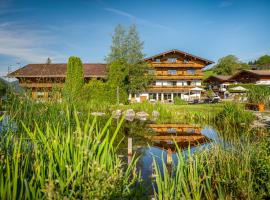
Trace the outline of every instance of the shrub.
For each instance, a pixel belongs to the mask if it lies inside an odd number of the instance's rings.
[[[174,104],[177,105],[187,105],[188,103],[184,100],[178,97],[175,97],[174,100]]]
[[[270,92],[270,88],[267,86],[254,86],[250,87],[247,93],[248,102],[250,103],[257,104],[263,103],[265,104],[269,102]]]
[[[244,106],[240,104],[236,103],[226,102],[228,103],[225,103],[223,108],[214,118],[214,122],[222,126],[223,127],[229,126],[230,127],[234,126],[238,126],[242,124],[249,125],[249,124],[254,118],[253,114],[249,111],[244,110]]]

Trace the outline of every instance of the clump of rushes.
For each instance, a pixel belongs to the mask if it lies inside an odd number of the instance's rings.
[[[243,105],[241,104],[229,102],[227,102],[226,104],[225,102],[223,109],[213,118],[214,122],[215,123],[222,127],[232,127],[241,126],[239,125],[247,126],[251,123],[254,118],[254,115],[249,111],[247,111],[245,110]]]
[[[249,88],[247,92],[247,98],[249,103],[257,104],[261,104],[261,103],[265,104],[269,103],[270,93],[270,88],[267,86],[256,86],[254,85]]]
[[[133,158],[130,165],[123,171],[123,164],[116,154],[115,141],[116,136],[120,128],[122,121],[113,133],[108,132],[112,120],[109,120],[103,128],[99,130],[96,118],[92,121],[88,118],[82,126],[76,113],[74,111],[75,127],[71,124],[70,118],[71,118],[70,112],[65,112],[66,118],[66,124],[60,122],[56,125],[49,124],[51,122],[36,123],[33,129],[30,129],[22,122],[25,132],[19,135],[11,133],[3,135],[0,141],[0,195],[1,199],[121,199],[133,197],[137,195],[136,190],[133,186],[139,179],[135,171],[135,167],[137,159]],[[45,126],[46,130],[42,131],[40,126]],[[62,126],[66,127],[64,132]]]
[[[155,192],[155,199],[164,200],[193,199],[260,199],[264,198],[266,199],[270,197],[270,185],[269,181],[270,175],[270,168],[269,164],[270,160],[269,153],[270,149],[269,144],[269,138],[264,138],[258,143],[250,143],[247,141],[243,144],[234,141],[233,148],[226,148],[222,145],[214,145],[211,149],[193,154],[189,152],[185,158],[178,148],[178,158],[171,173],[168,171],[164,162],[162,167],[158,167],[158,163],[154,162],[154,167],[156,175],[156,181],[154,186]]]

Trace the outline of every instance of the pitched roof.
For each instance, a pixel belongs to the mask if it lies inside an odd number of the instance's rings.
[[[9,74],[8,73],[8,77],[17,77],[15,78],[24,77],[64,77],[66,76],[67,64],[62,63],[64,64],[29,64]],[[107,74],[107,65],[105,64],[94,64],[90,63],[92,64],[83,64],[84,74],[85,77],[105,77]]]
[[[145,61],[150,60],[163,55],[171,53],[177,53],[182,54],[186,56],[190,56],[191,57],[202,61],[206,63],[207,65],[212,64],[215,62],[199,57],[194,55],[183,51],[181,51],[177,49],[173,49],[165,52],[164,52],[155,55],[144,59]]]
[[[230,80],[234,80],[235,79],[241,74],[246,72],[252,74],[256,75],[257,76],[270,76],[270,70],[242,70],[232,76],[230,79]]]
[[[264,76],[270,76],[270,70],[242,70],[244,71],[252,73],[257,75]]]
[[[232,76],[228,75],[212,75],[210,76],[203,81],[206,81],[212,78],[218,79],[218,80],[222,81],[226,82],[224,81],[229,81]]]

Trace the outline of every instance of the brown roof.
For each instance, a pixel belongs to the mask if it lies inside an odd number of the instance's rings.
[[[270,76],[270,70],[242,70],[232,76],[232,77],[229,79],[233,81],[233,80],[237,79],[237,77],[241,74],[246,72],[247,73],[253,74],[257,76]]]
[[[25,66],[9,74],[8,73],[8,77],[17,77],[15,78],[22,77],[65,77],[66,75],[67,64],[29,64]],[[90,63],[92,64],[83,64],[84,72],[84,76],[87,77],[105,77],[107,74],[107,65],[105,64],[94,64]]]
[[[212,78],[220,80],[221,81],[225,81],[223,82],[228,81],[230,81],[230,78],[233,76],[227,75],[212,75],[210,76],[204,80],[206,82],[210,79]]]
[[[157,57],[161,56],[165,54],[174,53],[178,53],[184,55],[189,56],[202,61],[209,65],[209,64],[213,64],[215,62],[199,57],[194,55],[183,51],[181,51],[177,49],[174,49],[158,54],[155,55],[144,59],[145,61],[156,58]]]
[[[257,75],[264,76],[270,76],[270,70],[242,70],[244,71],[252,73]]]

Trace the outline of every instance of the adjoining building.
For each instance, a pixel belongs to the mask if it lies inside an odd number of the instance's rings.
[[[214,62],[179,50],[173,49],[145,59],[151,66],[153,69],[148,72],[155,75],[155,80],[146,91],[139,94],[129,94],[129,100],[133,102],[142,102],[146,100],[155,101],[163,101],[161,102],[171,101],[176,97],[187,100],[200,98],[203,89],[201,84],[203,76],[202,68]],[[62,87],[65,81],[67,64],[30,64],[7,75],[11,77],[17,78],[21,87],[32,90],[32,98],[46,98],[50,96],[50,91],[56,87]],[[84,64],[83,66],[85,78],[85,83],[94,78],[106,80],[108,68],[106,64]]]
[[[231,82],[236,83],[251,83],[259,85],[270,85],[270,70],[241,70],[241,71],[233,75],[230,79]]]
[[[67,64],[29,64],[7,75],[11,77],[19,79],[19,85],[23,88],[27,90],[31,90],[32,94],[32,98],[36,99],[37,98],[47,98],[51,96],[51,91],[55,88],[63,87],[65,81],[67,66]],[[96,79],[100,79],[105,80],[107,75],[107,64],[83,64],[84,76],[85,82],[87,82],[91,79],[95,78]]]
[[[172,101],[176,97],[187,100],[196,99],[200,99],[201,95],[202,88],[202,84],[201,84],[203,77],[202,69],[206,66],[215,62],[175,49],[174,49],[153,56],[145,59],[152,67],[151,74],[155,75],[155,80],[149,87],[146,91],[139,94],[130,94],[128,99],[132,102],[142,102],[146,100],[155,101],[163,101],[161,102]]]
[[[225,96],[226,91],[227,93],[228,86],[233,82],[229,79],[233,76],[225,75],[212,75],[210,76],[204,80],[204,84],[205,82],[208,86],[208,89],[212,89],[215,93],[221,96]]]
[[[231,88],[229,92],[229,85],[235,84],[244,84],[265,85],[269,85],[270,87],[270,70],[242,70],[238,72],[231,76],[216,75],[212,75],[203,81],[208,85],[208,89],[212,89],[214,92],[222,97],[226,97],[229,93],[244,93],[247,91],[239,90],[232,90]]]

